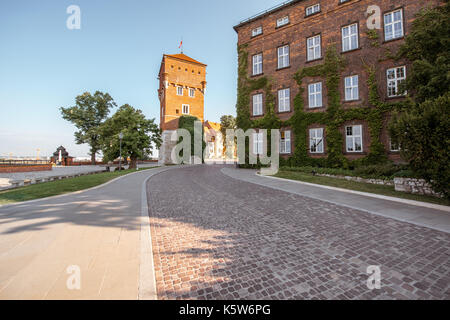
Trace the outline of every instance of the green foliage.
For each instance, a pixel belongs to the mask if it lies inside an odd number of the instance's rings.
[[[360,177],[370,179],[381,179],[390,180],[394,178],[395,176],[400,175],[404,176],[407,165],[398,165],[391,163],[390,164],[374,165],[363,166],[356,168],[353,170],[341,168],[326,168],[309,166],[299,167],[281,167],[280,170],[285,171],[322,174],[327,174],[339,176],[345,176]]]
[[[449,21],[450,11],[450,2],[446,1],[445,5],[435,8],[422,10],[415,21],[399,52],[399,56],[412,61],[412,69],[409,73],[404,87],[412,98],[407,108],[403,108],[394,118],[390,125],[391,134],[402,147],[402,157],[409,162],[413,171],[432,185],[435,190],[450,199],[450,168],[449,164],[450,122],[450,25]]]
[[[159,147],[161,142],[160,131],[153,119],[146,119],[141,110],[136,109],[126,103],[110,118],[106,120],[100,129],[101,143],[103,155],[105,161],[112,161],[120,156],[120,143],[119,134],[123,132],[122,147],[122,158],[130,157],[131,161],[130,168],[135,168],[137,159],[147,157],[151,152],[153,143]]]
[[[77,144],[87,143],[90,147],[91,157],[92,163],[95,164],[95,155],[101,148],[99,139],[100,139],[99,131],[101,126],[108,115],[111,108],[116,105],[111,96],[107,93],[96,91],[94,95],[92,95],[88,92],[85,93],[76,97],[76,105],[68,108],[59,108],[64,119],[73,123],[78,130],[75,134],[75,139]]]
[[[410,97],[411,95],[418,104],[428,99],[436,98],[447,92],[450,86],[450,78],[449,74],[450,64],[450,2],[446,1],[444,5],[434,8],[424,9],[418,14],[408,35],[405,39],[405,42],[400,49],[399,56],[407,59],[412,62],[412,72],[409,72],[406,83],[406,88]]]
[[[197,117],[186,115],[179,117],[179,123],[178,128],[181,129],[185,129],[190,133],[191,139],[191,156],[195,155],[195,151],[194,147],[195,143],[194,136],[195,136],[195,128],[194,124],[196,121],[200,121]],[[202,144],[202,161],[204,161],[203,156],[206,145],[203,138],[204,136],[204,130],[202,125],[201,130],[203,131],[196,133],[197,134],[201,134]],[[182,137],[180,137],[178,143],[182,142]],[[183,149],[180,153],[181,158],[183,155]]]
[[[226,151],[226,130],[229,129],[236,129],[236,119],[234,116],[230,115],[224,115],[220,118],[221,128],[221,132],[223,139],[223,150]]]
[[[448,92],[442,96],[435,99],[429,99],[422,103],[416,103],[408,110],[394,118],[390,126],[391,134],[396,137],[402,148],[402,156],[409,161],[412,169],[422,177],[431,183],[435,191],[441,192],[448,198],[450,198],[450,168],[449,164],[450,148],[450,93]]]

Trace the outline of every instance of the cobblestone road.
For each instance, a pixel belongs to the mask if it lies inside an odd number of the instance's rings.
[[[328,203],[236,180],[221,173],[220,166],[198,166],[166,171],[155,176],[149,181],[148,193],[158,299],[450,299],[450,238],[449,234]],[[367,266],[376,265],[381,268],[381,289],[369,290],[367,286]]]

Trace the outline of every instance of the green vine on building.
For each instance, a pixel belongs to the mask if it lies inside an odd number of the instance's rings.
[[[404,103],[385,103],[381,101],[378,92],[375,66],[370,66],[364,63],[368,76],[367,85],[369,89],[369,105],[362,105],[347,109],[342,109],[339,87],[342,72],[346,65],[344,58],[338,53],[336,48],[333,44],[327,48],[323,64],[313,66],[300,69],[293,77],[299,87],[299,92],[294,99],[294,114],[288,121],[280,121],[275,112],[275,97],[272,91],[272,80],[266,77],[262,77],[255,79],[249,79],[247,74],[248,70],[248,58],[247,45],[240,45],[238,49],[239,64],[238,71],[237,122],[237,127],[246,130],[250,128],[267,129],[279,129],[290,125],[294,134],[294,154],[287,159],[280,159],[280,165],[293,166],[301,166],[338,167],[349,168],[363,165],[378,164],[388,161],[384,146],[380,139],[384,119],[388,113],[401,109]],[[347,159],[343,153],[344,138],[340,130],[345,123],[352,120],[367,121],[371,140],[369,153],[364,157],[352,161]],[[302,84],[305,77],[323,77],[327,86],[328,104],[326,111],[322,112],[305,112],[304,91]],[[327,147],[326,157],[320,158],[313,158],[308,155],[309,145],[307,135],[308,127],[314,124],[325,126]],[[264,117],[251,121],[250,110],[250,99],[251,93],[256,90],[264,90],[266,105]]]

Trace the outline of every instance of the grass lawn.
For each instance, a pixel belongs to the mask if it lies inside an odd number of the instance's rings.
[[[329,186],[358,191],[371,193],[418,201],[433,203],[443,205],[450,205],[450,201],[446,199],[443,199],[430,196],[418,195],[395,191],[394,186],[378,185],[366,183],[350,181],[330,177],[314,176],[311,174],[299,172],[285,171],[280,170],[275,176],[280,178],[296,180],[316,184]]]
[[[86,189],[100,185],[120,176],[122,176],[137,171],[134,169],[126,170],[111,172],[107,172],[60,180],[27,186],[11,190],[1,191],[0,194],[0,205],[37,199],[64,194]],[[152,167],[150,168],[142,168],[138,171],[155,168],[157,167]]]

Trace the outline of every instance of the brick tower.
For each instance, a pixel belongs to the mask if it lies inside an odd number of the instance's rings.
[[[159,85],[158,94],[160,102],[160,126],[162,130],[162,143],[159,154],[159,160],[160,164],[171,164],[171,152],[177,141],[171,141],[170,138],[174,130],[178,129],[178,121],[181,116],[188,115],[197,117],[200,121],[204,122],[204,98],[206,86],[206,65],[181,53],[173,55],[163,55],[159,75]]]

